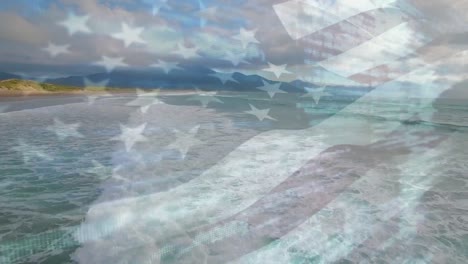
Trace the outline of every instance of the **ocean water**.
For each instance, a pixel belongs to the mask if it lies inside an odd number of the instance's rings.
[[[99,98],[91,105],[83,97],[31,97],[2,99],[0,115],[0,263],[407,263],[466,263],[468,259],[468,106],[466,98],[419,99],[408,101],[379,98],[369,101],[355,101],[361,94],[343,94],[320,102],[284,95],[272,104],[264,94],[246,93],[228,93],[219,97],[222,103],[212,102],[205,108],[191,95],[170,95],[160,97],[164,104],[152,104],[143,109],[131,103],[136,96],[125,94]],[[122,126],[134,128],[143,125],[145,139],[128,148],[119,139]],[[272,108],[263,122],[244,112],[250,110],[249,101],[259,109]],[[66,124],[78,124],[75,133],[54,128],[54,119]]]

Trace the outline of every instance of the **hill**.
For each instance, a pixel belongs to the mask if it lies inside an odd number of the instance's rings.
[[[37,81],[15,79],[10,79],[6,80],[0,80],[0,95],[14,95],[37,94],[63,94],[82,93],[84,92],[82,88],[74,86],[56,84],[35,82]],[[103,92],[108,89],[101,87],[89,87],[86,92]]]
[[[6,91],[37,92],[69,92],[81,90],[81,89],[74,87],[54,84],[44,83],[40,83],[33,81],[28,80],[12,79],[0,81],[0,91]]]
[[[0,95],[26,95],[43,94],[66,93],[78,93],[82,91],[82,89],[75,87],[63,85],[44,83],[35,82],[35,81],[15,79],[9,79],[0,81]]]

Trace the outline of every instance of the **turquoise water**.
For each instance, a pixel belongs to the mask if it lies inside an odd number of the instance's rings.
[[[266,120],[261,122],[246,115],[245,94],[230,94],[222,98],[224,103],[214,107],[202,108],[188,96],[166,96],[163,100],[169,104],[152,105],[146,113],[127,103],[135,98],[129,95],[102,98],[92,105],[78,97],[41,97],[25,99],[10,99],[0,102],[7,108],[0,115],[0,263],[158,263],[158,258],[163,263],[221,263],[229,261],[244,263],[326,263],[336,261],[397,263],[464,263],[468,258],[468,209],[466,200],[468,179],[468,106],[464,100],[438,100],[432,103],[405,104],[389,100],[363,104],[348,110],[349,99],[326,101],[316,106],[313,101],[296,102],[295,98],[285,97],[274,104],[270,113],[277,121]],[[282,206],[306,198],[311,191],[285,187],[273,198],[255,208],[255,201],[270,196],[270,191],[288,180],[275,171],[256,171],[253,163],[243,164],[244,160],[231,161],[232,157],[254,157],[259,164],[266,163],[276,151],[281,151],[278,157],[294,170],[294,161],[304,153],[318,153],[321,161],[304,171],[321,166],[326,179],[312,179],[320,189],[311,201],[323,199],[327,201],[298,220],[283,216],[281,224],[264,227],[244,219],[263,218],[268,208],[279,208],[270,217],[287,212]],[[109,140],[120,135],[120,125],[136,126],[144,123],[147,141],[138,142],[129,152],[119,140]],[[196,127],[197,142],[191,142],[185,155],[170,146],[178,137],[176,131],[187,132]],[[78,123],[80,137],[72,136],[61,139],[50,128],[56,118],[67,124]],[[312,137],[287,153],[281,152],[289,147],[288,139]],[[229,241],[244,241],[241,233],[254,235],[245,244],[249,249],[231,245]],[[253,142],[260,135],[267,135],[255,145],[245,145],[245,151],[237,154],[236,149],[244,142]],[[223,177],[223,173],[234,173],[240,178],[233,180]],[[248,100],[262,101],[265,97],[248,94]],[[408,112],[418,113],[418,118],[408,120]],[[261,234],[263,240],[256,245],[253,241]],[[365,124],[354,129],[350,124]],[[329,200],[331,190],[338,192]],[[256,107],[263,109],[261,101]],[[303,207],[313,204],[309,200]]]

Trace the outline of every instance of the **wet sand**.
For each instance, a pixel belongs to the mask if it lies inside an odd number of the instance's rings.
[[[103,98],[119,96],[130,97],[135,96],[137,90],[133,89],[123,89],[119,90],[117,89],[110,91],[81,91],[64,93],[62,92],[53,93],[55,92],[29,93],[27,94],[15,92],[8,92],[0,91],[0,113],[2,113],[38,108],[74,103],[80,103],[89,101],[91,97]],[[197,92],[193,90],[162,90],[157,94],[161,96],[173,96],[194,94]],[[156,91],[154,90],[145,90],[149,93]]]
[[[32,97],[45,96],[85,96],[114,95],[130,94],[134,94],[136,90],[134,89],[114,89],[99,91],[93,91],[79,90],[67,92],[57,92],[25,91],[14,91],[4,90],[0,89],[0,99],[2,102],[5,98],[14,97],[27,97],[34,96]],[[159,93],[161,95],[170,95],[189,94],[193,94],[197,91],[186,89],[181,90],[160,90]],[[151,92],[157,91],[156,89],[147,89],[144,91]]]

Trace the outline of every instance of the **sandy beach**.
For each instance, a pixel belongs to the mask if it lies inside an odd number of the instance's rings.
[[[95,91],[91,90],[80,90],[63,92],[33,91],[14,91],[2,89],[0,87],[0,98],[11,97],[37,96],[98,96],[121,95],[130,95],[136,93],[136,89],[124,88],[112,88],[104,90]],[[144,92],[154,92],[157,90],[159,95],[182,95],[197,94],[197,91],[193,90],[186,89],[168,90],[162,90],[157,88],[155,89],[145,89]]]

